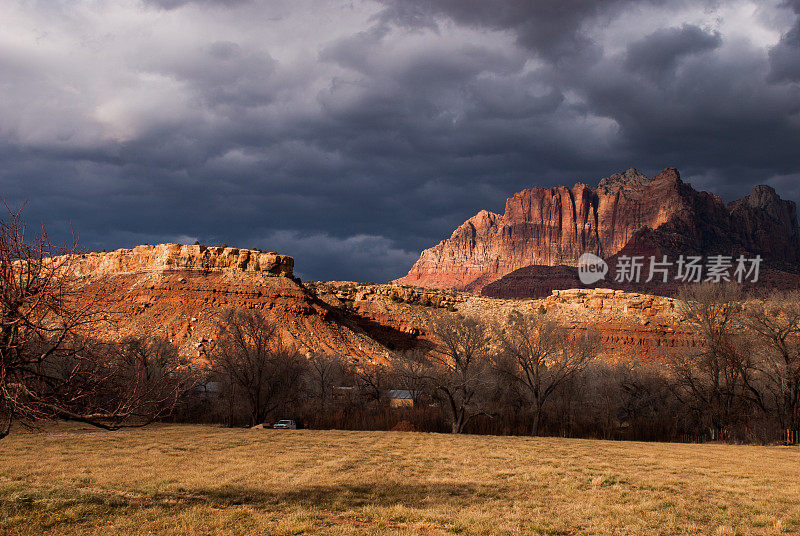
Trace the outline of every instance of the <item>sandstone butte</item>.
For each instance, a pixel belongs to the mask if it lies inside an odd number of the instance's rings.
[[[289,256],[235,248],[159,244],[99,253],[91,253],[58,258],[58,262],[78,278],[82,292],[79,299],[92,300],[103,312],[103,322],[96,326],[98,337],[117,339],[127,336],[147,335],[164,337],[177,345],[183,355],[201,359],[213,345],[217,315],[225,309],[244,309],[260,311],[277,323],[283,342],[306,354],[312,351],[348,353],[354,360],[369,362],[386,357],[387,349],[369,336],[361,327],[337,310],[308,294],[293,277],[294,259]]]
[[[283,341],[307,355],[316,352],[336,352],[362,364],[386,362],[392,352],[432,346],[426,327],[431,314],[453,314],[446,310],[457,309],[459,313],[502,324],[513,310],[538,314],[543,308],[551,318],[577,332],[598,329],[610,358],[658,359],[662,354],[696,346],[691,334],[681,327],[674,299],[605,289],[555,291],[544,299],[524,300],[494,299],[469,293],[409,287],[395,284],[375,285],[343,282],[299,284],[293,277],[293,258],[283,255],[233,248],[162,244],[56,259],[74,274],[84,290],[80,295],[84,300],[97,300],[105,321],[97,326],[96,337],[115,339],[133,335],[162,336],[177,344],[182,354],[200,361],[213,349],[217,314],[228,308],[260,311],[278,324]]]
[[[669,254],[672,259],[679,254],[761,255],[767,260],[766,269],[779,286],[797,286],[800,263],[800,236],[794,203],[782,200],[769,186],[756,186],[748,196],[727,205],[716,195],[696,190],[682,181],[676,168],[668,168],[649,179],[634,169],[602,179],[595,189],[580,182],[571,188],[563,186],[522,190],[507,200],[503,215],[482,210],[456,229],[450,237],[422,253],[407,275],[397,282],[422,287],[477,291],[496,281],[488,295],[504,297],[538,295],[525,286],[540,285],[545,295],[560,286],[549,285],[548,279],[563,279],[564,272],[532,271],[531,267],[575,267],[582,252],[591,252],[605,258],[627,252]],[[500,278],[519,270],[508,285]]]

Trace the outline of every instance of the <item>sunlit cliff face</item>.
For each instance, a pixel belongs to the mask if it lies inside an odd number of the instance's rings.
[[[762,256],[769,262],[796,272],[800,263],[800,233],[794,203],[780,199],[768,186],[756,186],[748,196],[726,206],[718,196],[698,191],[682,181],[676,168],[668,168],[650,179],[633,169],[601,180],[597,189],[581,184],[524,190],[509,198],[503,215],[482,211],[458,227],[449,238],[424,251],[406,276],[398,281],[408,284],[428,287],[478,291],[507,274],[528,266],[577,266],[580,256],[586,252],[609,258],[626,249],[636,250],[662,248],[659,255],[718,254],[732,255],[745,252]]]

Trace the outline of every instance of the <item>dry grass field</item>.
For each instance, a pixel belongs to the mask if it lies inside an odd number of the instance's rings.
[[[0,534],[200,535],[205,534],[625,534],[638,535],[665,534],[800,534],[800,448],[630,443],[566,439],[468,436],[391,432],[297,431],[249,430],[177,425],[113,432],[64,425],[38,432],[20,432],[0,442]]]

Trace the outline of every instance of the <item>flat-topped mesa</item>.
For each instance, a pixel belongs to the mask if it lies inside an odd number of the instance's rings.
[[[780,199],[770,187],[756,187],[750,195],[726,207],[717,195],[696,190],[682,181],[676,168],[667,168],[650,179],[633,168],[600,180],[596,189],[579,182],[572,187],[562,186],[526,189],[507,199],[504,214],[481,211],[456,229],[451,237],[424,251],[406,276],[397,282],[417,286],[476,291],[512,272],[530,266],[575,266],[582,253],[589,252],[608,258],[623,252],[656,247],[663,253],[736,255],[742,253],[760,254],[771,262],[793,265],[800,269],[800,241],[794,204]]]
[[[141,245],[131,249],[121,249],[110,252],[97,252],[76,255],[68,264],[73,273],[80,276],[171,270],[223,271],[256,272],[270,276],[292,277],[294,262],[292,257],[278,254],[273,252],[265,253],[259,251],[229,247],[208,247],[200,245],[185,245],[169,243],[154,245]]]

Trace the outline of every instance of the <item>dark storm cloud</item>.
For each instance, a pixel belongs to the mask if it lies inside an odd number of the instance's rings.
[[[672,65],[669,79],[651,77],[652,70],[666,68],[666,63],[654,61],[645,68],[631,64],[632,53],[641,54],[640,44],[635,42],[633,50],[629,49],[625,62],[609,58],[588,72],[573,75],[572,82],[589,96],[588,104],[592,110],[613,118],[633,137],[638,138],[654,128],[664,135],[663,142],[668,142],[667,134],[682,134],[684,138],[695,132],[708,137],[708,143],[720,143],[720,149],[724,149],[724,142],[738,135],[748,127],[781,128],[792,128],[791,114],[798,112],[797,92],[763,83],[767,68],[759,55],[747,50],[738,51],[735,57],[705,56],[685,58],[679,70],[675,71],[675,57],[668,62]],[[685,139],[692,144],[699,139]]]
[[[665,74],[673,70],[682,58],[719,47],[721,43],[721,35],[717,32],[706,32],[694,25],[684,25],[679,28],[673,28],[661,29],[629,45],[626,56],[625,65],[631,71],[646,73],[658,76]]]
[[[504,0],[489,2],[482,0],[384,0],[388,7],[383,15],[384,19],[407,25],[422,27],[435,25],[438,16],[463,24],[499,30],[513,30],[517,36],[519,43],[528,48],[533,49],[548,58],[584,53],[596,44],[581,32],[581,26],[586,21],[616,8],[621,4],[630,4],[634,2],[623,0]]]
[[[700,181],[700,185],[728,195],[742,195],[747,186],[775,175],[796,172],[799,163],[796,148],[800,134],[796,116],[800,109],[800,96],[796,87],[772,85],[766,82],[768,67],[759,51],[743,47],[726,52],[712,53],[720,44],[719,36],[685,28],[661,31],[632,44],[622,58],[607,58],[586,72],[572,75],[571,83],[585,95],[588,107],[594,112],[614,119],[632,153],[679,164],[689,175],[700,175],[709,171],[714,180]],[[649,61],[642,61],[650,50]]]
[[[789,31],[782,35],[780,42],[769,51],[771,70],[769,78],[771,82],[800,82],[800,1],[795,1],[790,4],[797,16],[797,20],[795,24]]]
[[[27,215],[63,235],[72,223],[85,247],[98,250],[164,241],[219,243],[276,250],[296,256],[297,272],[307,278],[381,280],[402,275],[422,248],[431,246],[480,209],[502,210],[505,198],[521,188],[588,182],[634,165],[651,174],[673,164],[693,183],[731,198],[745,194],[753,184],[770,182],[785,196],[799,199],[800,89],[794,64],[798,13],[789,6],[726,2],[704,5],[679,0],[646,2],[413,0],[332,4],[314,2],[134,1],[117,5],[88,3],[48,13],[20,1],[7,13],[18,33],[16,43],[1,41],[0,193],[13,204],[29,198]]]
[[[797,115],[800,105],[797,86],[774,87],[766,81],[792,80],[800,61],[798,22],[770,52],[772,74],[759,49],[737,41],[729,50],[720,50],[724,37],[719,30],[705,30],[694,24],[658,28],[629,43],[623,54],[599,53],[602,45],[583,32],[588,23],[601,24],[627,10],[646,5],[663,7],[665,12],[687,5],[682,2],[516,2],[462,2],[444,0],[429,2],[391,2],[386,14],[397,16],[400,21],[433,23],[440,16],[475,26],[514,32],[518,42],[548,60],[537,76],[562,90],[571,90],[580,97],[586,113],[610,119],[619,127],[618,156],[628,154],[632,160],[644,161],[654,170],[657,161],[673,162],[699,178],[700,185],[730,195],[740,195],[754,182],[797,170],[799,161],[795,147],[800,140]],[[798,2],[793,3],[794,12],[798,12]]]
[[[191,4],[196,4],[202,6],[229,7],[246,2],[251,0],[143,0],[144,4],[150,6],[166,10],[172,10]]]

